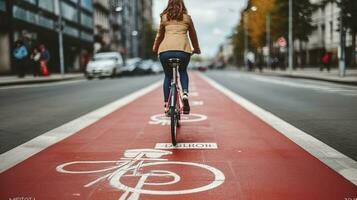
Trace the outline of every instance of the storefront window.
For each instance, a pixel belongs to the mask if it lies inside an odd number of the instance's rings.
[[[89,28],[92,28],[93,26],[93,18],[90,16],[86,14],[82,13],[81,14],[81,24]]]
[[[0,0],[0,10],[6,11],[6,4],[5,0]]]
[[[94,39],[92,34],[85,32],[81,32],[81,39],[82,39],[89,42],[93,42]]]
[[[76,37],[79,37],[79,33],[78,29],[74,28],[70,26],[65,26],[63,32],[68,35]]]
[[[78,22],[78,14],[76,9],[68,4],[64,2],[61,2],[61,12],[63,17],[69,20],[76,22]]]
[[[54,10],[54,1],[50,0],[52,1],[46,0],[39,0],[38,4],[40,8],[47,10],[51,12],[55,11]]]
[[[81,0],[81,6],[86,9],[90,11],[94,10],[93,9],[92,0]]]
[[[36,19],[36,14],[35,14],[31,12],[16,6],[14,6],[13,9],[13,16],[18,19],[29,22],[30,23],[36,24],[37,20]]]
[[[30,3],[36,5],[36,0],[23,0]]]
[[[39,25],[46,28],[53,29],[54,25],[54,21],[45,17],[41,16],[39,16],[38,25]]]

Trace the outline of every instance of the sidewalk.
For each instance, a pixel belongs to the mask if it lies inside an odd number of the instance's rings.
[[[66,74],[62,76],[61,74],[53,74],[47,77],[33,77],[32,75],[28,75],[24,78],[19,78],[16,76],[0,76],[0,86],[1,86],[22,85],[27,84],[43,83],[54,82],[65,81],[70,80],[83,78],[85,76],[81,73],[74,73],[70,74]]]
[[[286,71],[278,70],[274,71],[269,69],[264,69],[262,73],[263,74],[270,75],[287,77],[294,78],[301,78],[308,79],[325,81],[338,83],[352,85],[357,85],[357,71],[356,69],[352,69],[346,70],[346,76],[344,77],[340,77],[337,69],[333,69],[329,72],[325,71],[322,72],[318,70],[320,69],[314,68],[307,68],[303,69],[298,69],[291,72],[287,70]]]

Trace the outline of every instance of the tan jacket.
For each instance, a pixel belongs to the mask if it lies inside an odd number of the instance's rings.
[[[157,34],[153,47],[153,51],[159,53],[172,50],[179,51],[183,51],[188,53],[192,53],[194,49],[196,52],[200,50],[196,32],[190,15],[184,14],[182,21],[172,20],[168,20],[166,14],[161,17],[160,27]],[[193,46],[191,47],[190,40]],[[189,34],[189,38],[188,36],[187,32]]]

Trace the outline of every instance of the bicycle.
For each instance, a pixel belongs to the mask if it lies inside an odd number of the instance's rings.
[[[172,144],[175,146],[177,145],[177,130],[180,126],[180,122],[182,111],[182,104],[183,106],[182,99],[181,90],[178,83],[178,69],[180,65],[180,59],[176,58],[172,58],[170,59],[169,60],[169,64],[171,68],[172,66],[173,72],[173,77],[171,82],[169,100],[169,111],[168,113],[170,117],[171,133]]]

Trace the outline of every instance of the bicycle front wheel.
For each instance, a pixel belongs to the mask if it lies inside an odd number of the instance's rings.
[[[177,131],[177,119],[176,114],[173,114],[171,117],[171,133],[172,143],[175,147],[177,144],[177,139],[176,141]]]
[[[176,87],[177,86],[173,85],[171,87],[171,99],[170,112],[171,124],[170,122],[171,128],[171,135],[172,143],[175,147],[177,143],[176,136],[177,138],[177,124],[178,120],[177,115],[177,107],[176,103],[177,99]]]

